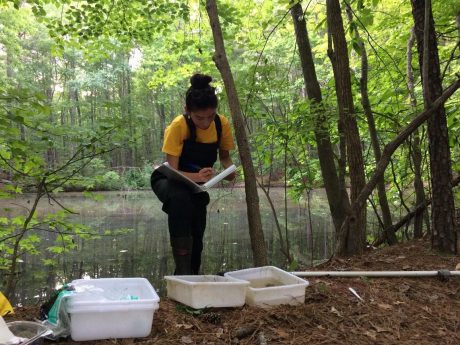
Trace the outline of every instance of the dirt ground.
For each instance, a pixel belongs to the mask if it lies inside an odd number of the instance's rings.
[[[460,276],[447,279],[433,278],[310,278],[310,285],[306,290],[305,303],[299,306],[280,306],[269,309],[263,309],[252,307],[212,309],[195,313],[166,298],[161,299],[159,311],[155,311],[152,332],[148,338],[96,341],[81,343],[87,345],[140,344],[260,344],[357,344],[439,344],[460,345]],[[362,256],[349,259],[335,259],[322,265],[314,270],[454,270],[460,262],[460,256],[440,256],[430,251],[428,241],[413,241],[403,244],[371,251]],[[6,319],[34,319],[39,310],[35,308],[16,308],[16,315]],[[362,302],[349,291],[350,286],[363,298]],[[68,339],[55,344],[78,344]]]

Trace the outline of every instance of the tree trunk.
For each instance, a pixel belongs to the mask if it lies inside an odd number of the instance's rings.
[[[75,119],[75,108],[73,102],[73,93],[72,88],[69,88],[68,95],[68,101],[70,105],[69,107],[70,123],[72,127],[74,127],[76,122]]]
[[[455,226],[455,210],[452,189],[452,175],[447,123],[445,109],[442,104],[427,121],[429,144],[431,178],[432,188],[432,247],[441,252],[456,254],[458,250],[457,245],[457,234]],[[431,8],[431,0],[418,0],[411,0],[417,46],[419,57],[419,64],[422,70],[423,92],[425,109],[429,108],[434,100],[442,94],[442,84],[435,29]]]
[[[227,59],[222,33],[221,27],[218,15],[217,5],[215,0],[207,0],[206,5],[206,9],[209,17],[213,35],[215,48],[215,53],[213,59],[223,79],[227,95],[234,126],[236,139],[238,146],[240,158],[243,167],[245,186],[248,217],[249,230],[253,255],[253,261],[255,266],[262,266],[267,264],[267,253],[260,213],[258,192],[257,188],[255,171],[251,157],[250,149],[246,134],[238,96],[230,66]]]
[[[337,173],[334,157],[333,148],[329,134],[329,130],[325,116],[324,108],[322,104],[322,96],[315,69],[313,57],[307,30],[306,23],[300,3],[298,3],[291,8],[291,12],[296,36],[296,40],[298,48],[307,96],[311,102],[311,109],[314,116],[315,125],[314,132],[317,145],[318,156],[323,179],[330,209],[335,228],[338,233],[350,206],[348,195],[345,189],[340,187],[339,179]]]
[[[74,102],[75,100],[75,106],[77,113],[77,120],[79,127],[82,127],[82,118],[80,104],[79,97],[79,93],[77,88],[75,88],[73,92]]]
[[[426,199],[424,189],[422,175],[422,154],[420,144],[419,130],[414,131],[411,147],[411,155],[414,167],[414,187],[416,198],[415,205],[425,204]],[[415,112],[417,105],[414,88],[414,84],[415,84],[412,67],[412,50],[415,40],[415,35],[414,30],[412,27],[410,37],[407,44],[407,70],[408,82],[407,82],[410,98],[411,109]],[[414,238],[421,238],[423,235],[423,218],[429,216],[425,209],[424,209],[414,214]]]
[[[352,92],[349,61],[347,47],[341,14],[340,5],[338,0],[327,0],[327,16],[328,30],[332,40],[334,50],[328,52],[332,62],[335,80],[339,114],[343,122],[344,128],[351,187],[351,202],[355,200],[365,185],[364,164],[363,160],[361,142],[355,115]],[[338,234],[336,252],[336,254],[341,256],[358,254],[362,253],[365,247],[366,235],[366,208],[362,208],[359,212],[353,216],[354,220]]]
[[[361,76],[360,81],[361,103],[367,120],[370,137],[376,163],[381,159],[381,150],[376,125],[369,98],[368,89],[368,60],[366,48],[364,42],[362,41],[357,26],[355,29],[355,37],[358,43],[360,49],[361,59]],[[384,174],[378,179],[377,188],[379,202],[383,221],[384,229],[390,229],[392,224],[392,219],[387,197],[386,192]],[[387,241],[389,245],[396,244],[397,241],[395,233],[391,231],[385,234]],[[349,21],[352,22],[352,16],[351,7],[347,4],[347,13]]]
[[[137,139],[135,134],[135,130],[133,125],[132,104],[132,94],[133,96],[132,87],[132,75],[129,63],[129,53],[127,53],[126,70],[126,108],[128,119],[128,126],[130,141],[132,142],[128,142],[128,158],[129,166],[136,166],[138,162],[137,155],[138,157],[137,148]]]
[[[166,126],[166,122],[165,107],[163,103],[161,103],[157,105],[158,111],[158,115],[160,120],[161,138],[160,136],[162,142],[163,141],[164,133]]]

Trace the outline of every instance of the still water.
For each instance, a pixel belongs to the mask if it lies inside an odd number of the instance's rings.
[[[79,214],[70,216],[72,220],[98,230],[101,235],[98,239],[74,237],[76,248],[64,254],[51,253],[47,248],[52,245],[58,235],[52,232],[42,231],[38,233],[42,240],[38,254],[24,253],[21,258],[20,277],[12,303],[16,305],[38,304],[52,288],[79,278],[128,277],[146,277],[160,294],[164,294],[165,285],[163,276],[173,273],[174,264],[169,243],[166,214],[161,211],[161,204],[150,190],[137,192],[109,192],[95,193],[90,197],[77,193],[58,193],[58,201]],[[208,220],[205,234],[202,267],[203,273],[210,274],[253,266],[248,228],[244,188],[222,189],[211,190],[211,201],[208,207]],[[307,265],[330,256],[334,245],[332,233],[333,227],[324,191],[319,190],[311,193],[309,203],[306,199],[299,202],[287,201],[287,213],[285,207],[285,192],[283,188],[271,188],[270,193],[285,239],[286,226],[291,253],[297,261]],[[269,263],[286,269],[286,261],[280,249],[280,241],[273,214],[265,195],[259,192],[263,228],[268,249]],[[0,216],[14,216],[30,200],[26,195],[19,199],[0,201]],[[38,216],[58,210],[58,206],[44,198],[39,205]],[[123,230],[116,234],[105,235],[106,230]]]

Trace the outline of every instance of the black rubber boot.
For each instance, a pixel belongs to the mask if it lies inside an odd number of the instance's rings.
[[[171,239],[171,243],[175,264],[175,268],[174,275],[192,275],[191,261],[193,241],[192,237],[175,237]]]
[[[202,239],[203,234],[201,232],[201,234],[197,236],[193,236],[192,256],[191,257],[191,266],[192,274],[194,275],[198,275],[200,270],[201,262],[201,256],[203,248],[203,237]]]

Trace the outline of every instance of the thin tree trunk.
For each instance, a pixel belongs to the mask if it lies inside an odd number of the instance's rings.
[[[76,90],[75,83],[76,79],[75,72],[75,57],[70,55],[69,59],[69,63],[70,71],[68,72],[72,79],[73,79],[73,83],[69,83],[68,86],[68,97],[69,107],[70,123],[72,127],[74,127],[76,123],[76,118],[75,114],[76,110],[75,103],[76,103],[75,98],[75,88]],[[67,73],[67,68],[66,71]]]
[[[82,125],[82,118],[80,104],[79,97],[79,93],[77,88],[75,88],[73,92],[73,95],[75,103],[75,107],[77,114],[77,121],[80,128]]]
[[[70,122],[71,126],[74,127],[76,122],[75,119],[75,108],[72,102],[73,102],[72,96],[73,92],[72,92],[71,88],[69,88],[68,93],[68,100],[70,104],[69,108]]]
[[[94,123],[96,115],[96,97],[94,88],[91,88],[90,97],[90,112],[91,128],[94,128]]]
[[[23,238],[30,229],[29,225],[35,215],[38,204],[40,200],[44,194],[44,190],[45,178],[43,178],[37,186],[37,190],[36,192],[34,201],[30,210],[27,216],[22,225],[21,229],[19,229],[14,243],[13,250],[10,256],[11,258],[11,263],[8,269],[8,273],[4,289],[4,295],[10,300],[15,290],[16,285],[18,280],[17,266],[20,254],[19,251],[21,242]]]
[[[260,213],[259,202],[255,171],[251,157],[251,153],[246,134],[238,96],[230,66],[227,59],[218,12],[217,5],[215,0],[207,0],[206,5],[206,9],[209,17],[213,35],[215,48],[215,53],[213,59],[223,79],[231,112],[239,151],[240,159],[243,166],[248,216],[249,230],[253,255],[254,266],[262,266],[267,264],[267,253]]]
[[[458,31],[458,42],[460,42],[460,14],[459,12],[456,16],[456,23]]]
[[[129,53],[127,54],[126,69],[126,108],[128,119],[128,127],[130,139],[133,142],[128,142],[128,158],[129,166],[136,166],[137,162],[137,139],[135,134],[135,130],[133,125],[132,110],[132,76],[129,63]]]
[[[357,26],[354,31],[357,42],[360,49],[361,59],[361,76],[360,81],[361,103],[367,120],[370,137],[376,163],[381,159],[381,150],[374,118],[368,92],[368,58],[365,44],[361,39],[358,28]],[[379,202],[383,221],[384,229],[390,229],[392,223],[392,219],[387,197],[386,192],[384,174],[383,174],[377,183],[377,189]],[[392,245],[398,243],[394,232],[388,232],[386,236],[388,244]],[[350,5],[347,5],[347,13],[349,21],[352,22],[352,13]]]
[[[157,106],[158,110],[158,115],[160,120],[161,136],[161,140],[163,140],[165,127],[166,127],[166,122],[165,107],[163,103],[161,103]]]
[[[341,13],[340,5],[338,0],[327,0],[327,15],[328,31],[331,36],[334,50],[328,52],[335,67],[333,68],[334,72],[339,113],[344,125],[347,154],[351,187],[351,201],[354,202],[365,185],[364,163],[363,160],[361,142],[355,115],[349,68],[350,68],[346,41]],[[341,256],[358,254],[362,253],[365,247],[366,235],[366,209],[362,208],[354,217],[355,221],[345,228],[338,235],[337,241],[336,254]]]
[[[457,233],[455,226],[455,211],[452,187],[452,175],[447,123],[445,109],[442,104],[427,121],[428,129],[432,191],[432,247],[441,252],[456,254],[458,252]],[[435,29],[430,0],[411,0],[417,46],[419,57],[419,63],[422,71],[423,93],[425,109],[429,109],[433,101],[442,94],[442,84]]]
[[[340,187],[339,179],[337,173],[334,157],[333,148],[329,134],[329,130],[325,116],[324,108],[322,104],[322,95],[315,69],[314,62],[307,30],[306,23],[300,3],[298,3],[291,8],[291,14],[293,21],[306,91],[306,95],[312,102],[311,108],[314,114],[315,120],[314,132],[317,145],[318,156],[330,210],[336,231],[338,232],[346,216],[347,211],[350,206],[348,196],[345,189]]]
[[[424,204],[426,199],[424,189],[422,175],[422,154],[420,144],[419,130],[414,131],[411,147],[411,155],[414,166],[414,188],[416,197],[415,204],[416,205]],[[407,84],[409,92],[411,108],[415,112],[417,105],[414,88],[414,84],[415,84],[412,67],[412,50],[415,40],[414,28],[412,28],[410,37],[407,44],[407,73],[408,79]],[[421,238],[423,235],[423,223],[424,217],[428,215],[425,209],[424,209],[414,215],[414,238]]]
[[[14,82],[15,73],[14,71],[13,60],[13,56],[10,47],[6,46],[5,48],[6,52],[6,73],[7,81],[10,86],[13,86]],[[26,141],[26,137],[25,126],[21,124],[19,125],[20,133],[20,137],[22,141]],[[12,103],[12,101],[7,99],[7,103]],[[11,114],[10,110],[6,110],[8,114]],[[19,85],[16,86],[19,88]]]
[[[431,203],[431,200],[424,200],[424,202],[417,204],[416,205],[413,210],[408,212],[404,217],[399,220],[396,224],[392,225],[393,231],[396,232],[413,218],[417,217],[417,215],[422,214]],[[378,246],[382,244],[385,240],[386,239],[382,236],[378,238],[377,238],[373,244],[374,246]],[[452,187],[456,187],[460,182],[460,176],[459,174],[452,182]]]

